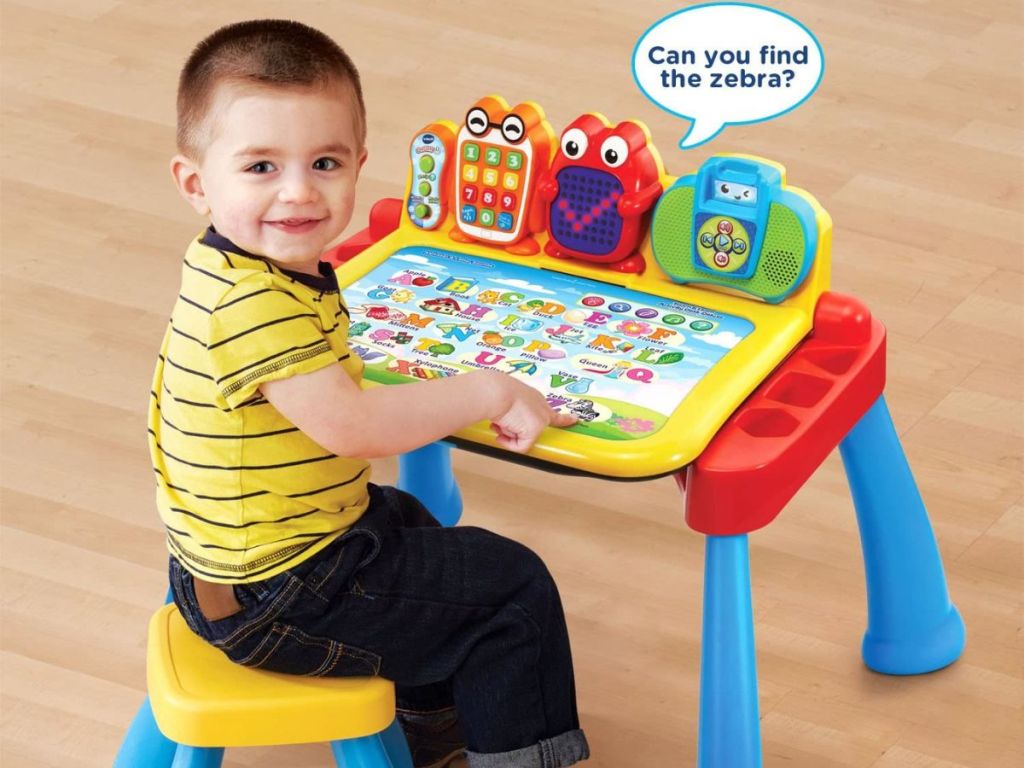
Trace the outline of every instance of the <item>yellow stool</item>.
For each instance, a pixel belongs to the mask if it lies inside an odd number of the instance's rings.
[[[214,768],[220,765],[225,747],[279,745],[330,741],[339,768],[404,768],[412,766],[403,735],[395,720],[395,696],[393,683],[380,677],[340,678],[315,678],[286,675],[246,668],[231,661],[221,652],[190,631],[174,604],[165,605],[152,616],[149,628],[147,660],[147,683],[153,714],[162,734],[177,744],[173,768]]]

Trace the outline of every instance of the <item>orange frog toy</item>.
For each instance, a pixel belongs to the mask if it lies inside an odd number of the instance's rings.
[[[550,165],[554,133],[541,106],[531,100],[512,107],[500,96],[492,95],[480,99],[469,110],[457,137],[455,185],[456,226],[448,235],[458,242],[482,241],[490,245],[504,246],[507,251],[519,255],[535,255],[541,249],[532,235],[543,228],[543,212],[534,190],[537,180],[547,172]]]
[[[638,250],[645,234],[650,210],[662,192],[663,165],[645,125],[629,119],[614,126],[602,115],[588,112],[572,122],[562,134],[559,148],[549,172],[541,175],[537,190],[545,206],[546,228],[550,237],[544,252],[556,258],[575,259],[602,264],[613,270],[629,273],[642,273],[647,265]]]

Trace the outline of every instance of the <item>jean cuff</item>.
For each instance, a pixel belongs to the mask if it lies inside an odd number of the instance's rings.
[[[468,768],[564,768],[590,758],[589,746],[582,730],[576,729],[539,742],[526,748],[500,753],[475,753],[471,751],[466,752]]]

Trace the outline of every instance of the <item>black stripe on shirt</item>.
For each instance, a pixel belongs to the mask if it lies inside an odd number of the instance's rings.
[[[195,266],[190,263],[187,259],[184,259],[184,264],[191,269],[230,286],[234,286],[235,283],[227,279]]]
[[[161,411],[160,416],[161,421],[169,427],[182,434],[192,437],[215,439],[241,439],[260,438],[298,432],[300,428],[294,427],[282,429],[262,433],[246,434],[212,434],[193,432],[182,429],[168,420],[162,413],[159,403],[157,403],[157,408]]]
[[[213,381],[213,376],[185,367],[177,363],[168,355],[165,359],[165,362],[180,370],[208,380]]]
[[[271,288],[264,288],[232,300],[228,302],[218,305],[217,309],[222,309],[237,303],[261,294],[275,290]]]
[[[318,316],[314,313],[300,313],[295,315],[275,319],[252,327],[240,333],[212,344],[207,344],[207,349],[211,350],[254,332],[273,325],[301,318],[308,317],[317,318]]]
[[[214,404],[197,402],[177,397],[170,391],[165,382],[162,382],[162,386],[165,393],[175,402],[196,407],[209,408],[215,408],[225,413],[230,412],[231,409],[220,408],[220,407]],[[151,396],[159,401],[157,393],[151,390]]]
[[[269,403],[261,394],[258,390],[251,398],[239,404],[235,410]]]
[[[205,518],[192,511],[174,507],[168,507],[169,511],[175,512],[186,515],[207,524],[223,528],[238,530],[248,528],[255,525],[268,524],[277,524],[296,519],[323,512],[323,510],[316,509],[290,516],[271,520],[257,521],[253,521],[236,525],[217,521]]]
[[[163,455],[185,465],[203,469],[232,471],[247,470],[269,470],[297,466],[340,458],[334,454],[328,453],[322,456],[278,464],[268,465],[248,465],[230,466],[208,465],[191,462],[174,455],[169,452],[161,445],[152,429],[147,430],[154,438],[154,443]]]
[[[195,342],[199,344],[205,348],[206,344],[201,340],[182,331],[177,328],[171,323],[170,327],[172,332]]]
[[[174,485],[168,481],[162,472],[158,467],[153,467],[154,471],[168,488],[188,494],[194,498],[221,501],[236,501],[268,494],[269,491],[261,490],[235,496],[219,496],[198,494],[184,487]],[[309,491],[289,494],[285,497],[296,499],[319,494],[331,490],[353,483],[362,478],[370,469],[369,464],[351,478],[338,483]]]
[[[198,494],[184,487],[174,485],[168,481],[159,468],[153,467],[154,471],[160,478],[166,487],[178,491],[188,494],[194,498],[218,501],[236,501],[269,494],[268,491],[262,490],[235,496],[216,496],[212,495]]]
[[[203,306],[183,295],[179,293],[178,298],[186,303],[195,307],[199,309],[208,314],[212,314],[213,311]]]
[[[362,477],[370,468],[368,465],[348,480],[311,491],[286,495],[289,498],[300,498],[305,496],[309,496],[317,494],[353,483]]]
[[[165,382],[162,382],[163,391],[173,400],[178,403],[195,407],[208,408],[213,408],[219,410],[224,413],[230,413],[235,410],[245,407],[252,407],[260,405],[269,404],[269,402],[258,393],[251,398],[238,405],[236,409],[226,408],[221,408],[215,404],[197,402],[178,397],[168,388]],[[151,397],[159,399],[156,392],[151,390]]]

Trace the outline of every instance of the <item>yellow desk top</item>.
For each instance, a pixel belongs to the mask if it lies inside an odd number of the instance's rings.
[[[467,134],[454,143],[455,124],[439,123],[418,134],[411,147],[411,165],[399,227],[338,268],[338,278],[351,313],[350,344],[365,362],[364,387],[401,383],[492,367],[517,377],[544,393],[552,407],[577,413],[580,421],[570,429],[547,429],[527,456],[542,466],[626,479],[657,476],[679,470],[697,458],[729,416],[811,331],[817,299],[830,285],[831,218],[809,193],[787,184],[783,165],[749,155],[721,155],[707,160],[697,172],[677,179],[666,174],[645,128],[648,180],[627,179],[643,188],[629,202],[651,206],[637,237],[646,269],[640,273],[614,270],[574,252],[604,234],[582,223],[599,220],[619,185],[590,168],[571,168],[538,181],[532,178],[526,144],[493,146]],[[497,176],[498,164],[516,158],[516,172],[505,170],[523,206],[531,193],[564,182],[569,199],[549,199],[549,225],[518,233],[527,220],[525,210],[500,208],[518,198],[499,189],[509,200],[495,201],[495,189],[480,190],[464,181],[482,173]],[[480,450],[522,460],[498,448],[489,424],[478,422],[453,436]],[[594,114],[580,119],[597,131],[605,120]],[[609,200],[592,191],[608,183]],[[788,254],[797,243],[806,243],[806,253]],[[794,281],[781,293],[769,283]],[[746,258],[764,249],[765,259]],[[807,240],[793,238],[802,229]]]
[[[427,378],[494,364],[545,392],[560,407],[597,412],[568,430],[548,428],[528,454],[533,460],[614,478],[652,477],[678,470],[696,458],[728,417],[811,329],[814,305],[828,282],[828,259],[820,254],[803,285],[782,304],[772,305],[716,289],[673,283],[659,268],[646,241],[642,250],[649,266],[642,275],[621,274],[583,263],[544,256],[518,256],[477,243],[457,243],[448,237],[449,225],[425,232],[403,218],[398,229],[338,268],[339,281],[352,314],[352,347],[366,362],[365,386]],[[677,404],[660,418],[651,418],[645,404],[659,382],[675,382]],[[487,423],[474,424],[454,437],[499,451]],[[690,360],[706,369],[696,380],[679,380],[667,371]],[[603,379],[616,373],[626,387],[615,401],[601,398]],[[591,379],[590,390],[569,396],[565,388],[573,377]],[[684,360],[662,366],[655,362],[662,353],[682,351]],[[691,327],[695,319],[713,324],[704,334]],[[553,360],[538,355],[560,347],[565,355]],[[565,290],[581,298],[576,302],[560,301]],[[829,237],[819,238],[818,251],[829,249]],[[611,311],[615,304],[629,306],[626,312]],[[824,211],[820,211],[825,230],[831,225]],[[527,332],[514,326],[525,318],[526,322]],[[704,341],[717,335],[719,347]]]

